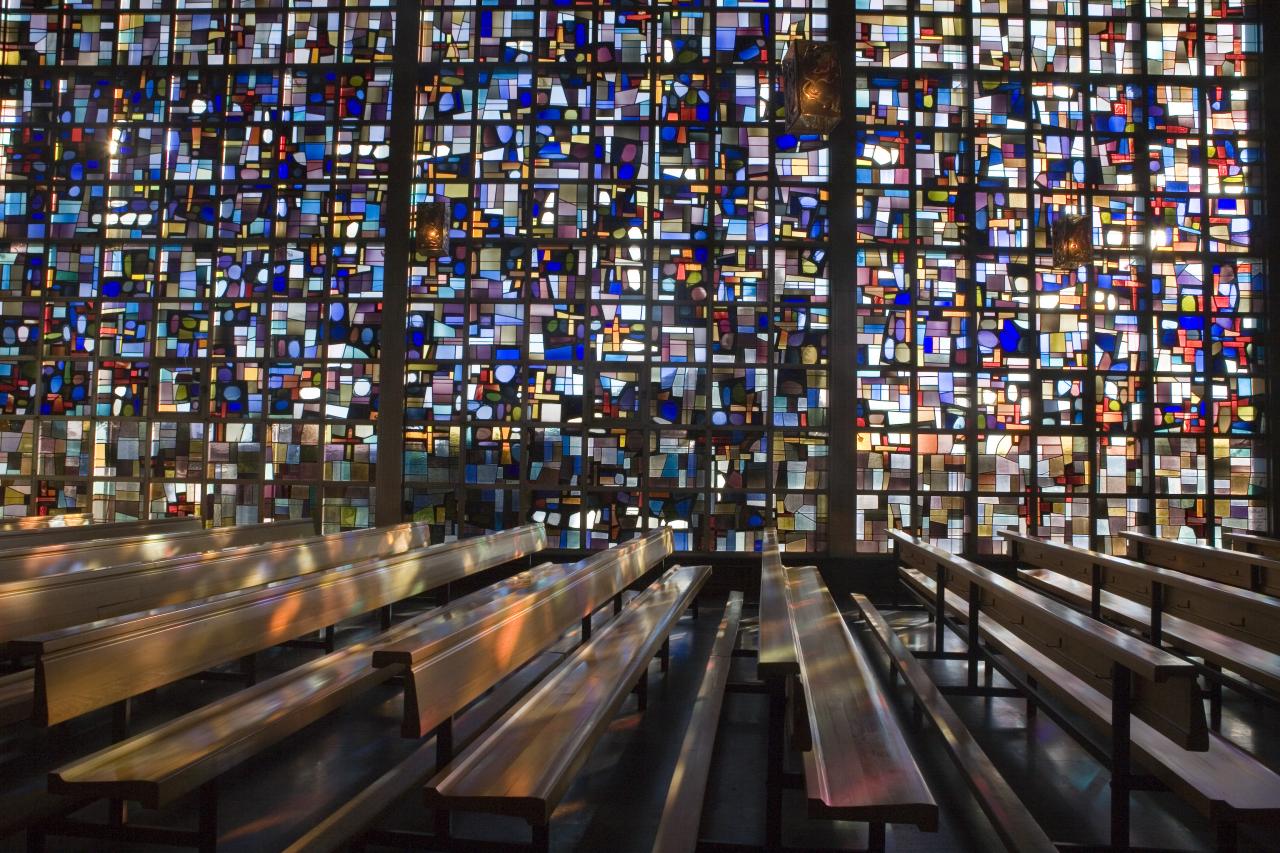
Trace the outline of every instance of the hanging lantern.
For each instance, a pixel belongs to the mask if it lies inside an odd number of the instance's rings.
[[[1090,218],[1084,215],[1059,215],[1053,226],[1053,268],[1060,270],[1074,270],[1090,263],[1093,259],[1092,233]]]
[[[447,253],[449,249],[449,206],[447,202],[419,202],[416,209],[415,248],[417,254],[438,257]]]
[[[785,116],[787,133],[829,133],[838,125],[842,116],[839,54],[834,44],[799,40],[794,42],[782,63],[785,104]]]

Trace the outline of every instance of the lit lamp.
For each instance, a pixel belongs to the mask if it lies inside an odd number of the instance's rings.
[[[1053,268],[1060,270],[1074,270],[1092,262],[1093,256],[1091,219],[1086,215],[1070,215],[1064,214],[1058,216],[1053,226]]]
[[[838,125],[842,117],[839,55],[835,44],[796,40],[782,62],[786,128],[788,133],[829,133]]]
[[[447,202],[419,202],[416,208],[415,247],[417,254],[438,257],[447,253],[449,249],[449,206]]]

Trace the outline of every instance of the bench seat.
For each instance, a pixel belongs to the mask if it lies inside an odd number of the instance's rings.
[[[1162,633],[1165,641],[1246,678],[1273,691],[1280,692],[1280,655],[1261,649],[1166,612],[1162,616]],[[1091,601],[1091,590],[1088,584],[1047,569],[1019,569],[1019,577],[1027,583],[1073,604],[1088,609]],[[1151,614],[1148,606],[1105,590],[1101,592],[1102,613],[1109,619],[1144,631],[1149,629]]]
[[[1207,751],[1184,750],[1136,716],[1130,721],[1134,759],[1213,823],[1241,822],[1280,826],[1280,777],[1234,744],[1211,732]],[[1105,730],[1111,718],[1111,698],[984,614],[979,614],[980,636],[1021,671],[1035,674],[1036,681],[1066,706]],[[899,577],[931,607],[935,590],[934,581],[918,570],[899,567]],[[966,602],[950,594],[946,601],[950,614],[966,622],[970,613]]]
[[[711,572],[708,566],[674,568],[629,603],[621,615],[574,652],[567,661],[427,784],[425,802],[431,808],[483,811],[523,817],[535,827],[546,827],[557,804],[625,699],[642,676],[646,677],[650,662]]]
[[[719,720],[741,616],[743,597],[742,592],[732,592],[729,597],[685,732],[657,832],[653,853],[694,853],[697,847],[701,814]]]
[[[885,693],[860,645],[856,642],[815,566],[786,568],[786,598],[799,666],[812,749],[802,753],[806,793],[811,817],[870,822],[912,824],[927,832],[937,830],[938,807],[905,739]]]
[[[904,644],[880,613],[865,596],[853,593],[852,598],[872,635],[889,658],[889,665],[900,673],[927,717],[943,741],[952,760],[960,770],[983,811],[1010,853],[1057,853],[1057,848],[1010,787],[914,655]]]

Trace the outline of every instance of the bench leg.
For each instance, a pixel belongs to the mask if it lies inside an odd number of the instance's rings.
[[[647,667],[642,673],[634,689],[638,703],[638,710],[643,712],[647,709],[648,677],[648,670]]]
[[[451,812],[447,809],[439,808],[435,810],[433,822],[434,838],[438,841],[443,841],[451,838]]]
[[[1237,826],[1234,822],[1222,821],[1215,824],[1215,853],[1236,853],[1238,846]]]
[[[616,616],[622,613],[622,597],[620,593],[613,597],[612,601],[613,605],[613,614]]]
[[[592,634],[592,623],[591,616],[589,615],[582,618],[581,623],[581,642],[584,643],[588,642],[591,638]]]
[[[660,671],[664,673],[668,672],[670,661],[670,638],[668,637],[664,642],[659,650],[660,666]]]
[[[886,848],[886,824],[878,822],[874,822],[868,824],[868,842],[867,849],[868,853],[883,853]]]
[[[695,597],[690,607],[691,611],[692,617],[695,621],[697,619],[699,614],[698,599],[699,598]]]
[[[216,780],[211,780],[200,787],[198,795],[199,799],[198,831],[199,847],[200,853],[212,853],[217,849],[218,835],[218,796]]]
[[[334,652],[336,646],[335,642],[336,636],[336,626],[330,625],[324,629],[323,642],[325,651],[327,655]]]
[[[1025,712],[1028,725],[1035,721],[1037,714],[1037,706],[1033,692],[1036,688],[1036,683],[1034,677],[1028,676],[1026,679],[1029,690],[1026,697],[1026,707]]]
[[[27,853],[45,853],[45,835],[43,831],[38,828],[29,828],[26,833],[26,847]]]
[[[438,773],[452,760],[454,752],[452,716],[440,724],[435,730],[434,735],[436,739],[436,767]]]
[[[1206,665],[1217,677],[1207,677],[1210,703],[1210,724],[1213,729],[1221,730],[1222,695],[1221,666],[1206,661]]]
[[[775,679],[768,683],[769,702],[766,783],[765,826],[765,849],[770,850],[780,849],[782,840],[782,818],[781,813],[784,766],[786,698],[782,682]]]
[[[540,851],[540,853],[545,853],[550,850],[550,825],[549,824],[531,824],[531,848],[535,851]]]
[[[251,653],[241,658],[240,663],[240,669],[246,686],[254,686],[257,682],[257,659],[256,654]]]
[[[1132,686],[1130,671],[1122,665],[1114,664],[1112,670],[1112,698],[1111,791],[1111,844],[1114,849],[1127,849],[1129,842],[1130,812],[1130,739]]]
[[[393,605],[389,604],[379,609],[379,620],[380,628],[383,632],[391,628],[393,616]]]

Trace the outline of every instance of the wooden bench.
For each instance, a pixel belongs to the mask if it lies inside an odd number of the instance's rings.
[[[429,545],[429,524],[422,522],[295,539],[278,539],[275,528],[296,534],[301,528],[292,522],[239,528],[265,537],[252,545],[247,534],[235,548],[218,549],[220,553],[190,553],[152,560],[143,557],[124,563],[104,562],[94,569],[0,583],[0,643],[106,619],[188,602],[303,575],[357,561],[405,553]],[[100,559],[116,559],[113,551]]]
[[[1019,571],[1022,580],[1098,617],[1137,629],[1156,645],[1163,641],[1206,660],[1208,676],[1217,679],[1224,668],[1280,693],[1280,656],[1273,651],[1280,646],[1280,600],[1251,591],[1069,545],[1047,542],[1002,530],[1011,543],[1014,559],[1033,568]],[[1219,712],[1220,694],[1214,691],[1212,708],[1215,720]]]
[[[1138,561],[1280,598],[1280,561],[1244,552],[1227,550],[1196,543],[1178,542],[1129,531],[1122,531],[1121,535],[1129,542],[1130,557]]]
[[[945,596],[944,610],[933,610],[939,620],[944,613],[959,620],[972,649],[979,636],[996,655],[990,659],[1029,695],[1028,708],[1042,705],[1042,692],[1048,691],[1063,706],[1087,721],[1094,729],[1110,735],[1110,749],[1098,745],[1048,705],[1043,705],[1066,730],[1081,736],[1081,743],[1112,772],[1112,845],[1127,845],[1128,791],[1132,789],[1128,744],[1134,760],[1154,775],[1154,779],[1198,809],[1215,826],[1218,850],[1233,851],[1237,823],[1275,824],[1280,817],[1280,778],[1233,744],[1210,732],[1206,751],[1188,751],[1140,719],[1127,720],[1125,696],[1116,702],[1099,688],[1097,680],[1081,676],[1049,655],[1051,649],[1028,641],[993,616],[979,610],[976,621],[969,618],[974,609],[960,595]],[[938,584],[920,569],[901,564],[898,575],[929,610],[938,607]]]
[[[668,791],[656,836],[653,853],[696,853],[702,809],[720,715],[740,622],[743,600],[742,592],[731,592],[729,596],[687,726]]]
[[[1280,539],[1258,534],[1226,531],[1223,535],[1226,542],[1231,549],[1242,552],[1250,553],[1276,560],[1280,560]]]
[[[68,543],[81,543],[92,540],[105,544],[105,540],[126,538],[136,540],[150,536],[160,537],[203,530],[203,524],[199,518],[191,516],[182,516],[139,521],[74,523],[69,524],[42,526],[35,529],[12,529],[0,531],[0,556],[7,556],[11,553],[25,549]],[[80,519],[79,515],[69,517]]]
[[[1049,838],[1002,776],[924,669],[876,608],[864,595],[853,594],[852,599],[869,630],[889,659],[890,671],[899,673],[912,692],[915,702],[943,742],[947,753],[963,776],[973,795],[1009,853],[1057,853],[1058,848]]]
[[[438,676],[431,686],[435,706],[448,705],[450,717],[480,695],[471,688],[483,673],[487,689],[527,664],[543,671],[564,654],[552,652],[539,662],[534,659],[557,639],[562,631],[518,662],[506,660],[501,674],[493,664],[510,645],[513,636],[545,623],[538,608],[608,572],[609,565],[626,566],[640,549],[622,546],[568,566],[542,565],[467,595],[392,628],[378,636],[307,663],[55,771],[50,777],[50,793],[83,799],[134,800],[149,808],[160,808],[216,780],[219,775],[377,685],[406,672],[399,664],[375,666],[371,653],[376,649],[393,648],[431,635],[430,659],[491,663],[455,680],[452,672],[422,667]],[[96,837],[107,828],[68,821],[52,825],[55,832]],[[216,816],[201,819],[201,827],[214,838],[192,834],[187,843],[207,848],[216,842]],[[562,626],[576,627],[579,610],[563,610]],[[481,550],[486,539],[467,540],[481,559],[493,559]],[[437,750],[451,738],[451,728],[435,740]],[[653,536],[670,550],[670,532],[665,537]],[[608,602],[613,590],[602,590],[601,604]]]
[[[946,587],[1026,641],[1086,681],[1103,684],[1129,693],[1124,699],[1132,708],[1132,713],[1187,750],[1206,750],[1209,734],[1193,665],[1087,616],[1055,600],[942,549],[894,529],[900,565],[919,569],[937,580],[940,575]],[[935,645],[941,650],[941,624],[935,633]],[[976,657],[971,666],[971,677],[976,677]]]
[[[647,684],[649,664],[711,572],[708,566],[674,568],[630,602],[621,615],[572,653],[567,660],[426,785],[426,806],[447,813],[453,810],[483,811],[521,817],[531,824],[535,848],[549,849],[549,822],[555,807],[625,699],[635,687]],[[456,847],[467,841],[452,839]]]
[[[19,582],[119,565],[164,560],[186,554],[196,555],[202,552],[219,551],[249,545],[295,540],[315,535],[311,520],[290,521],[209,529],[197,529],[97,540],[82,537],[75,541],[0,551],[0,582]]]
[[[433,546],[405,554],[333,568],[248,591],[230,593],[197,602],[60,631],[11,643],[13,650],[36,657],[34,720],[47,727],[96,709],[115,705],[133,696],[298,637],[541,550],[547,541],[541,524],[528,525],[481,538]]]
[[[485,620],[477,622],[473,629],[480,635],[494,634],[502,637],[502,654],[495,654],[493,644],[479,641],[467,644],[455,644],[456,627],[448,623],[425,622],[418,631],[378,648],[373,655],[374,667],[394,667],[405,674],[403,733],[406,737],[423,737],[448,721],[454,713],[578,624],[585,639],[591,637],[590,615],[613,599],[619,606],[621,593],[673,553],[672,529],[664,528],[591,556],[540,578],[537,594],[524,597],[529,606],[515,610],[505,600],[496,602]]]
[[[611,600],[620,603],[620,594],[671,553],[674,538],[667,527],[564,566],[549,566],[536,576],[517,576],[507,583],[525,598],[518,603],[507,599],[477,609],[466,629],[444,613],[441,620],[415,620],[416,627],[376,648],[373,663],[389,672],[407,674],[403,735],[410,737],[436,735],[407,759],[383,775],[295,842],[289,851],[331,851],[345,846],[373,823],[393,799],[420,785],[448,763],[459,740],[460,723],[484,706],[470,725],[480,732],[524,692],[512,687],[517,667],[509,656],[527,657],[532,635],[538,634],[545,647],[519,673],[544,670],[547,659],[559,659],[572,650],[573,633],[551,646],[555,625],[562,631],[577,626],[576,642],[585,642],[591,635],[589,613]],[[455,678],[455,652],[478,665]],[[373,835],[402,841],[401,833],[375,831]],[[480,692],[489,691],[464,712],[463,708]]]
[[[759,650],[757,658],[758,675],[764,679],[785,678],[800,673],[786,600],[786,581],[775,530],[770,528],[765,531],[762,551],[759,602]]]
[[[937,831],[938,807],[909,749],[890,704],[861,647],[856,642],[815,566],[787,568],[787,603],[800,669],[800,677],[812,747],[802,754],[806,793],[811,817],[868,822],[871,831],[868,849],[883,850],[886,823],[909,823],[925,831]]]
[[[18,531],[31,531],[62,527],[82,527],[94,523],[93,516],[83,509],[73,511],[60,514],[49,514],[45,515],[6,517],[0,518],[0,533],[6,533]]]

